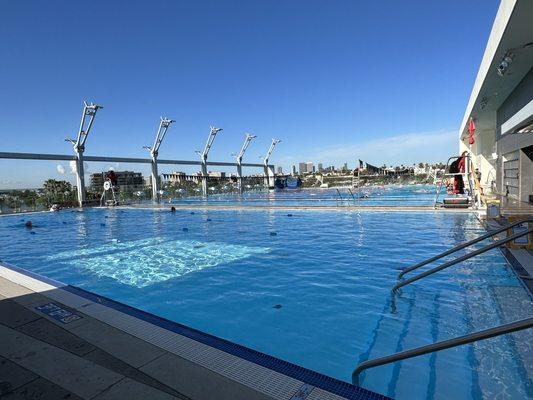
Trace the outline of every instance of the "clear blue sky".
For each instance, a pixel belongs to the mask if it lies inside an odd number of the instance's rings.
[[[421,161],[441,161],[457,149],[457,133],[498,6],[498,0],[402,1],[175,1],[16,1],[0,0],[0,151],[72,153],[64,138],[75,135],[84,99],[103,104],[88,142],[86,154],[144,156],[141,146],[152,143],[160,114],[176,119],[160,151],[163,158],[197,159],[194,150],[203,148],[210,124],[224,128],[213,147],[210,159],[228,162],[241,145],[246,131],[258,135],[244,160],[257,162],[274,136],[283,140],[271,160],[285,168],[301,160],[354,166],[358,157],[372,163],[411,163]],[[56,163],[28,164],[0,160],[0,187],[40,180],[45,173],[55,174]]]

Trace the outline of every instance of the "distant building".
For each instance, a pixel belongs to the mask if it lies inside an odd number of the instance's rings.
[[[299,163],[299,174],[304,174],[308,172],[307,169],[307,165],[308,164],[300,162],[302,163]]]
[[[296,175],[297,171],[296,170],[296,166],[294,165],[292,165],[292,175]]]
[[[281,175],[282,173],[283,175],[283,171],[281,166],[280,165],[277,169],[277,173]]]
[[[322,172],[323,170],[323,165],[322,163],[318,163],[318,172]]]
[[[348,164],[346,163],[345,162],[342,168],[343,171],[347,171],[348,169]]]
[[[144,179],[142,173],[138,172],[128,171],[114,171],[117,178],[117,185],[120,187],[127,187],[133,190],[140,190],[144,188]],[[95,173],[91,174],[90,179],[90,189],[100,191],[103,186],[107,172],[102,172],[100,173]]]
[[[315,172],[314,170],[314,166],[312,162],[307,162],[306,165],[306,172],[309,173]]]
[[[209,177],[214,178],[220,178],[222,179],[226,177],[226,176],[225,172],[211,171],[209,171],[208,174]]]
[[[163,182],[168,182],[171,184],[179,184],[186,180],[186,174],[183,172],[170,172],[172,173],[165,174],[165,173],[161,175],[163,179]]]

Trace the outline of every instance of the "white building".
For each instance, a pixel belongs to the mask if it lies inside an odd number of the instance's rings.
[[[481,183],[486,193],[493,192],[523,201],[533,201],[533,132],[533,0],[502,0],[500,4],[463,119],[460,130],[460,152],[467,151],[471,154],[474,165],[481,173]],[[475,126],[472,145],[468,127],[472,120]]]

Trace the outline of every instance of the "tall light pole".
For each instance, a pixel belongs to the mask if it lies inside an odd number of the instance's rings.
[[[253,139],[256,138],[256,135],[252,135],[247,133],[246,134],[245,140],[240,152],[239,153],[236,157],[237,163],[237,175],[239,191],[242,195],[243,191],[242,172],[242,160],[245,152]]]
[[[207,161],[208,155],[213,143],[216,136],[219,132],[223,130],[222,128],[218,128],[211,126],[209,135],[203,152],[197,151],[200,156],[201,160],[202,184],[202,192],[203,196],[207,196],[208,189],[207,186]]]
[[[274,176],[274,170],[269,167],[269,159],[275,147],[282,140],[276,139],[272,139],[271,145],[270,146],[265,157],[264,158],[264,169],[265,181],[265,185],[268,189],[269,188],[275,185],[271,182],[271,178],[275,177]]]
[[[79,129],[76,140],[72,139],[67,139],[65,140],[71,143],[76,154],[76,177],[77,195],[80,208],[85,204],[86,198],[85,188],[83,155],[85,150],[85,144],[90,131],[93,125],[96,113],[100,109],[104,107],[91,103],[84,102],[84,106]]]
[[[175,122],[175,120],[168,119],[164,117],[160,117],[160,122],[158,130],[152,147],[146,146],[142,146],[150,152],[151,158],[151,173],[152,195],[152,199],[155,203],[159,201],[159,181],[157,161],[158,153],[159,149],[169,127],[171,123]]]

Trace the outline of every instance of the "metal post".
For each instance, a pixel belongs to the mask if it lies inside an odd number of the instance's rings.
[[[243,187],[242,168],[242,164],[238,162],[237,165],[237,171],[238,189],[240,194],[244,193],[243,192]]]
[[[202,193],[205,198],[208,193],[207,181],[208,175],[207,168],[207,164],[208,154],[211,148],[213,143],[216,136],[223,128],[218,128],[211,126],[209,135],[203,152],[197,151],[195,152],[200,155],[201,160],[202,186]]]
[[[274,171],[271,171],[269,167],[269,158],[273,151],[275,147],[282,140],[276,139],[272,139],[271,145],[270,146],[265,157],[264,158],[264,182],[266,187],[269,188],[274,186],[273,180],[274,176]]]
[[[76,140],[72,139],[65,139],[72,144],[76,155],[76,176],[77,194],[79,206],[83,207],[86,201],[85,183],[84,176],[84,159],[83,155],[86,141],[93,124],[96,113],[102,107],[91,102],[90,104],[84,101],[84,107]]]
[[[245,141],[239,153],[236,157],[237,161],[237,174],[239,193],[243,193],[242,171],[242,161],[244,154],[246,151],[249,145],[254,138],[256,138],[256,135],[253,135],[246,133]]]
[[[160,117],[160,122],[156,136],[152,147],[146,146],[142,147],[150,151],[151,159],[151,173],[152,195],[152,200],[155,202],[159,202],[160,197],[159,194],[159,180],[157,160],[158,154],[159,149],[169,127],[171,123],[175,122],[175,120],[168,119],[164,117]]]
[[[160,199],[159,192],[159,179],[158,172],[157,159],[156,157],[152,157],[151,168],[151,173],[152,195],[152,201],[158,203]]]

